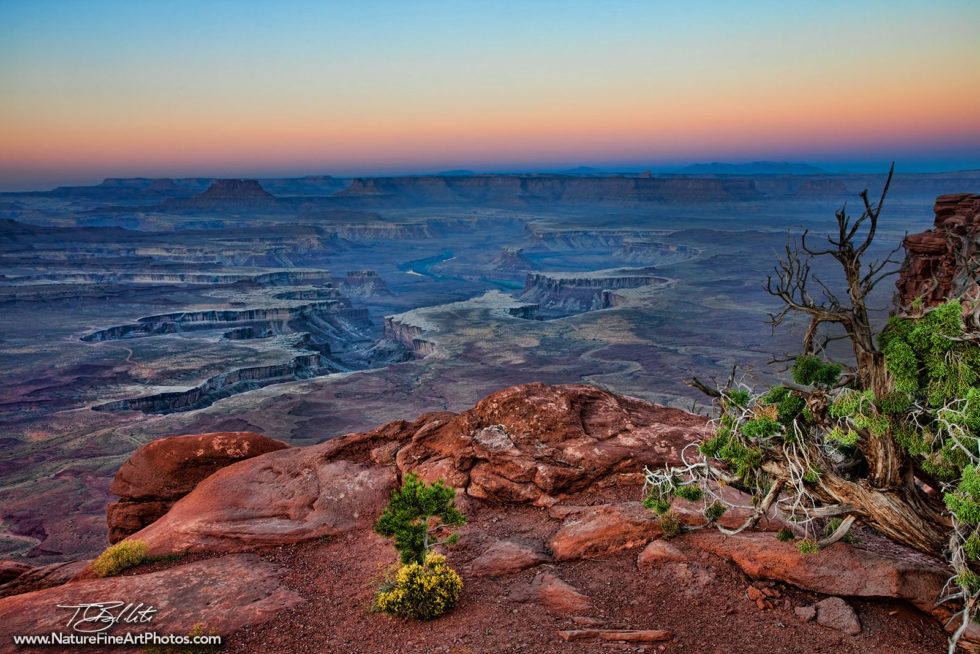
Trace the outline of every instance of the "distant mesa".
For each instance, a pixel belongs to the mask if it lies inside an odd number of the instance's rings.
[[[275,197],[263,189],[257,180],[233,179],[222,179],[213,181],[207,190],[193,197],[192,200],[199,201],[224,200],[261,200],[274,201]]]
[[[221,179],[212,181],[209,187],[203,192],[188,198],[172,198],[164,201],[160,206],[165,209],[179,211],[207,209],[241,210],[267,210],[279,208],[279,203],[276,197],[265,190],[256,180],[236,179]]]
[[[802,175],[825,174],[826,171],[811,165],[798,163],[763,161],[736,164],[716,162],[690,165],[679,170],[680,174],[711,174],[734,175]]]
[[[159,178],[161,179],[156,179],[144,190],[148,192],[157,192],[166,193],[171,192],[177,189],[177,186],[172,178]]]
[[[491,263],[492,269],[506,271],[524,271],[535,270],[539,267],[525,256],[522,248],[504,246],[497,257]]]
[[[565,316],[577,313],[619,306],[626,303],[626,299],[617,295],[617,291],[647,287],[653,289],[665,287],[671,280],[655,274],[655,268],[620,268],[581,273],[528,273],[520,299],[538,304],[541,317],[548,318]]]

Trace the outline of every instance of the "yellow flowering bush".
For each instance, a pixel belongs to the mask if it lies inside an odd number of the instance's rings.
[[[445,556],[429,553],[423,566],[416,562],[400,566],[394,577],[383,582],[375,597],[374,610],[402,617],[409,617],[421,620],[431,620],[451,609],[457,604],[463,585],[460,576],[447,565]]]
[[[138,540],[125,540],[108,547],[93,563],[93,569],[101,577],[114,576],[127,569],[144,562],[148,557],[150,548],[146,542]]]

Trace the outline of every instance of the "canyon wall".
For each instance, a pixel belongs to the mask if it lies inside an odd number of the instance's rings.
[[[977,272],[980,267],[980,194],[949,194],[938,197],[934,206],[935,219],[933,229],[922,233],[907,236],[903,243],[907,254],[897,282],[897,301],[903,306],[907,306],[918,297],[922,297],[927,305],[935,304],[949,297],[964,296],[978,297]]]
[[[236,394],[274,384],[304,379],[341,370],[338,366],[330,363],[319,354],[309,353],[298,355],[288,362],[272,365],[241,368],[214,376],[199,385],[184,391],[169,392],[115,401],[91,407],[97,411],[137,411],[163,414],[197,409],[209,406],[218,400]]]
[[[653,269],[619,269],[577,274],[573,273],[529,273],[519,298],[537,303],[543,313],[556,314],[571,314],[614,306],[608,292],[618,289],[630,289],[665,285],[670,280],[653,274]]]
[[[135,323],[115,326],[89,333],[80,339],[87,342],[98,342],[128,338],[251,325],[264,332],[269,331],[279,334],[293,331],[286,326],[293,321],[307,321],[328,314],[334,314],[355,322],[367,322],[367,309],[354,309],[337,300],[327,300],[293,307],[254,308],[241,310],[227,309],[192,312],[182,312],[142,317]]]
[[[437,345],[432,341],[422,338],[423,333],[427,331],[426,327],[410,323],[402,314],[397,316],[386,316],[384,320],[384,338],[400,343],[414,354],[416,358],[423,358],[433,353]]]

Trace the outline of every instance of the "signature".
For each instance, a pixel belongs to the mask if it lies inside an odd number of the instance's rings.
[[[111,602],[96,602],[73,605],[58,605],[58,608],[73,609],[74,613],[65,626],[79,633],[95,633],[104,631],[119,623],[135,624],[150,622],[158,609],[141,603],[137,604],[113,601]]]

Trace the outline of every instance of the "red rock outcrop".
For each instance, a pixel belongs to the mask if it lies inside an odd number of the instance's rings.
[[[337,535],[359,529],[370,528],[382,511],[397,481],[394,469],[368,466],[345,460],[329,461],[318,448],[291,448],[240,462],[220,470],[203,481],[189,494],[175,504],[163,517],[135,534],[134,538],[150,543],[152,554],[180,552],[231,552]]]
[[[63,584],[73,578],[87,567],[91,561],[87,560],[49,564],[37,567],[13,562],[5,562],[0,566],[6,574],[0,587],[0,597],[25,593]]]
[[[150,524],[166,513],[176,501],[191,491],[201,481],[219,469],[241,460],[289,447],[286,443],[249,432],[220,432],[208,434],[176,436],[153,441],[141,447],[124,463],[115,476],[110,492],[121,498],[107,507],[107,519],[110,543],[114,543]]]
[[[0,599],[0,651],[31,651],[14,647],[10,636],[26,634],[46,634],[71,631],[66,626],[73,613],[69,607],[88,602],[120,601],[145,604],[155,609],[150,622],[125,624],[126,633],[155,632],[159,634],[188,634],[197,622],[221,635],[226,635],[245,626],[259,624],[275,616],[279,611],[302,604],[303,600],[297,593],[283,586],[279,579],[284,569],[253,554],[237,554],[214,559],[198,561],[152,573],[84,581]],[[35,651],[53,651],[39,648]]]
[[[481,555],[474,560],[471,565],[471,573],[476,576],[498,576],[515,573],[550,561],[551,557],[544,553],[540,543],[531,544],[512,540],[503,540],[493,544]]]
[[[589,598],[574,587],[551,573],[541,573],[534,578],[530,585],[515,587],[510,594],[511,599],[521,602],[530,602],[543,604],[548,610],[558,614],[575,615],[589,612],[592,608],[592,604]]]
[[[654,513],[639,502],[632,502],[619,505],[605,505],[587,508],[581,515],[567,519],[550,541],[549,546],[557,560],[572,560],[604,555],[622,549],[629,549],[643,545],[660,535],[661,531]]]
[[[952,194],[939,196],[934,207],[935,216],[934,229],[922,233],[907,236],[903,243],[907,254],[896,285],[899,303],[906,306],[918,297],[922,297],[927,305],[934,305],[949,297],[966,292],[976,297],[977,291],[976,279],[969,276],[963,266],[964,259],[975,258],[980,250],[980,194]]]
[[[423,415],[413,423],[395,421],[370,432],[350,434],[313,446],[273,452],[231,465],[208,477],[161,518],[135,536],[150,543],[154,553],[181,551],[236,551],[258,546],[293,542],[368,527],[380,512],[399,476],[413,472],[430,481],[439,478],[472,497],[549,506],[563,497],[596,484],[639,481],[644,467],[679,462],[681,448],[702,435],[706,419],[677,410],[614,394],[586,385],[554,386],[527,384],[496,392],[461,414],[442,412]]]
[[[800,554],[794,544],[778,542],[771,532],[744,532],[730,537],[715,530],[705,530],[685,536],[703,549],[733,561],[751,577],[782,581],[801,588],[825,594],[858,597],[890,597],[908,600],[924,611],[931,612],[950,574],[946,565],[903,548],[884,543],[856,548],[843,543],[836,543],[814,554]]]

